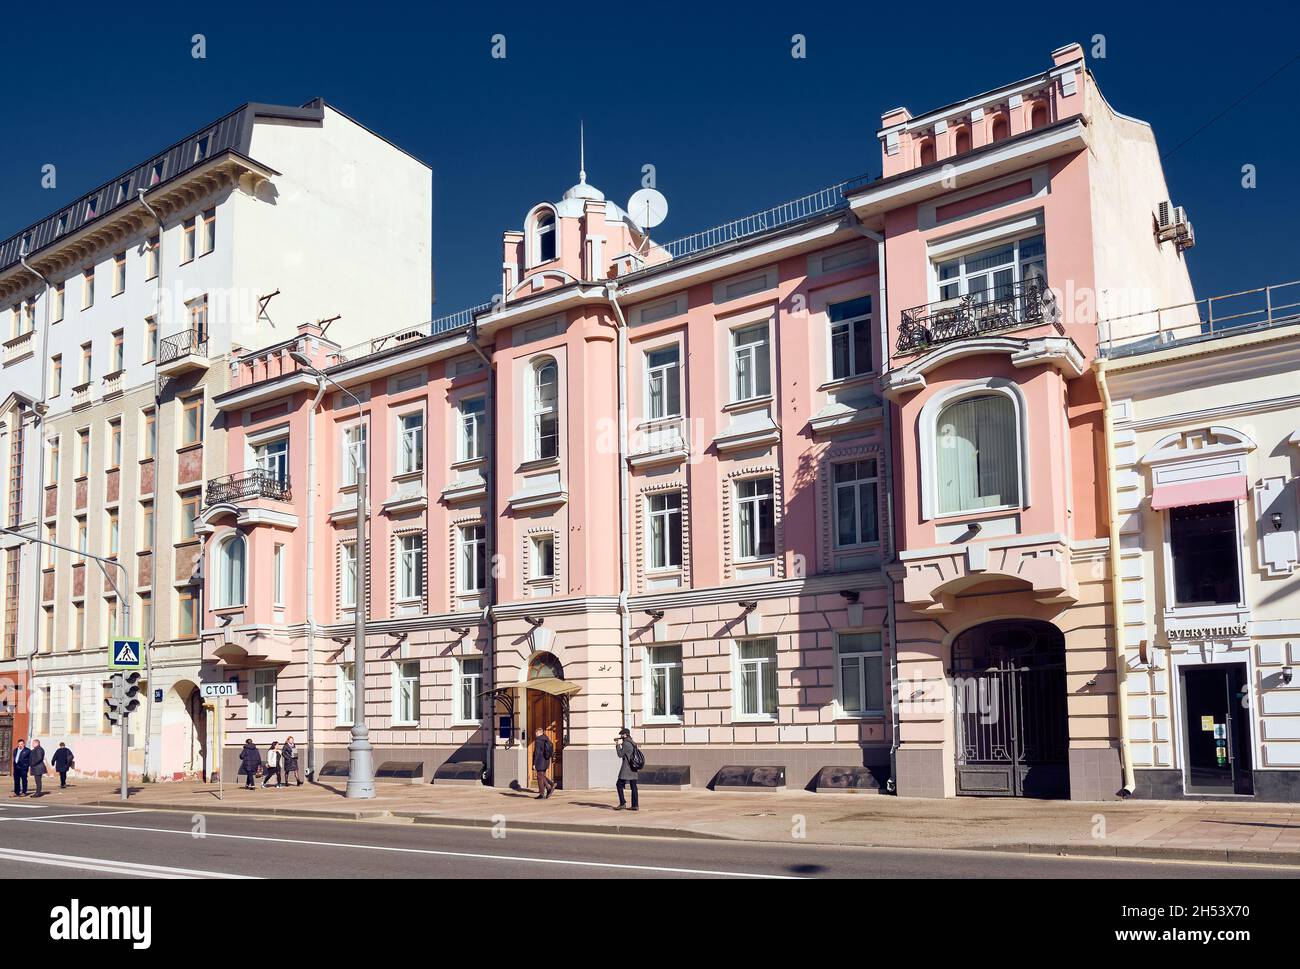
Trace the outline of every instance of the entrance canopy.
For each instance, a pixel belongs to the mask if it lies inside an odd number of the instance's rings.
[[[1234,475],[1206,479],[1158,485],[1154,488],[1151,504],[1153,510],[1162,510],[1170,508],[1239,500],[1245,499],[1247,491],[1247,479],[1245,475]]]
[[[581,687],[576,683],[552,677],[540,677],[535,679],[530,679],[524,684],[528,689],[532,689],[559,697],[568,697],[580,692]]]

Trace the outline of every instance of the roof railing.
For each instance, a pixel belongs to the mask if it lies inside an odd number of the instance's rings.
[[[336,364],[349,363],[408,342],[424,339],[467,326],[478,316],[490,309],[494,304],[487,302],[429,321],[385,334],[340,350],[330,354]]]

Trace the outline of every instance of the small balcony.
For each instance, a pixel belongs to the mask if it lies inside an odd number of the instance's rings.
[[[33,355],[35,349],[34,330],[29,330],[15,336],[3,343],[4,355],[3,359],[4,365],[10,365]]]
[[[202,370],[208,368],[208,341],[205,333],[189,330],[163,338],[160,343],[158,359],[156,367],[158,374],[166,376],[175,376],[195,370]]]
[[[268,499],[276,501],[289,502],[293,499],[288,476],[260,468],[256,468],[209,480],[207,484],[206,505],[230,504],[257,499]]]
[[[1031,278],[982,292],[911,308],[901,311],[896,353],[901,354],[923,353],[936,346],[952,342],[1056,321],[1052,294],[1041,279]]]

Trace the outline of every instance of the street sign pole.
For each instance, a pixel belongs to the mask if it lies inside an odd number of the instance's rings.
[[[125,705],[124,703],[121,724],[121,789],[120,796],[123,801],[128,800],[128,787],[127,780],[128,770],[129,714],[125,712]],[[124,676],[119,673],[115,675],[124,685]]]
[[[200,683],[201,696],[205,700],[212,700],[216,719],[216,729],[212,731],[213,741],[217,749],[215,756],[219,784],[218,789],[219,800],[224,800],[224,749],[225,745],[224,712],[224,698],[237,694],[236,686],[232,683]]]

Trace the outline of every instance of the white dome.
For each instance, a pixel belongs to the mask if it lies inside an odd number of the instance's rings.
[[[567,190],[562,197],[565,200],[576,198],[588,199],[602,201],[606,198],[600,190],[589,184],[582,178],[579,182]]]

